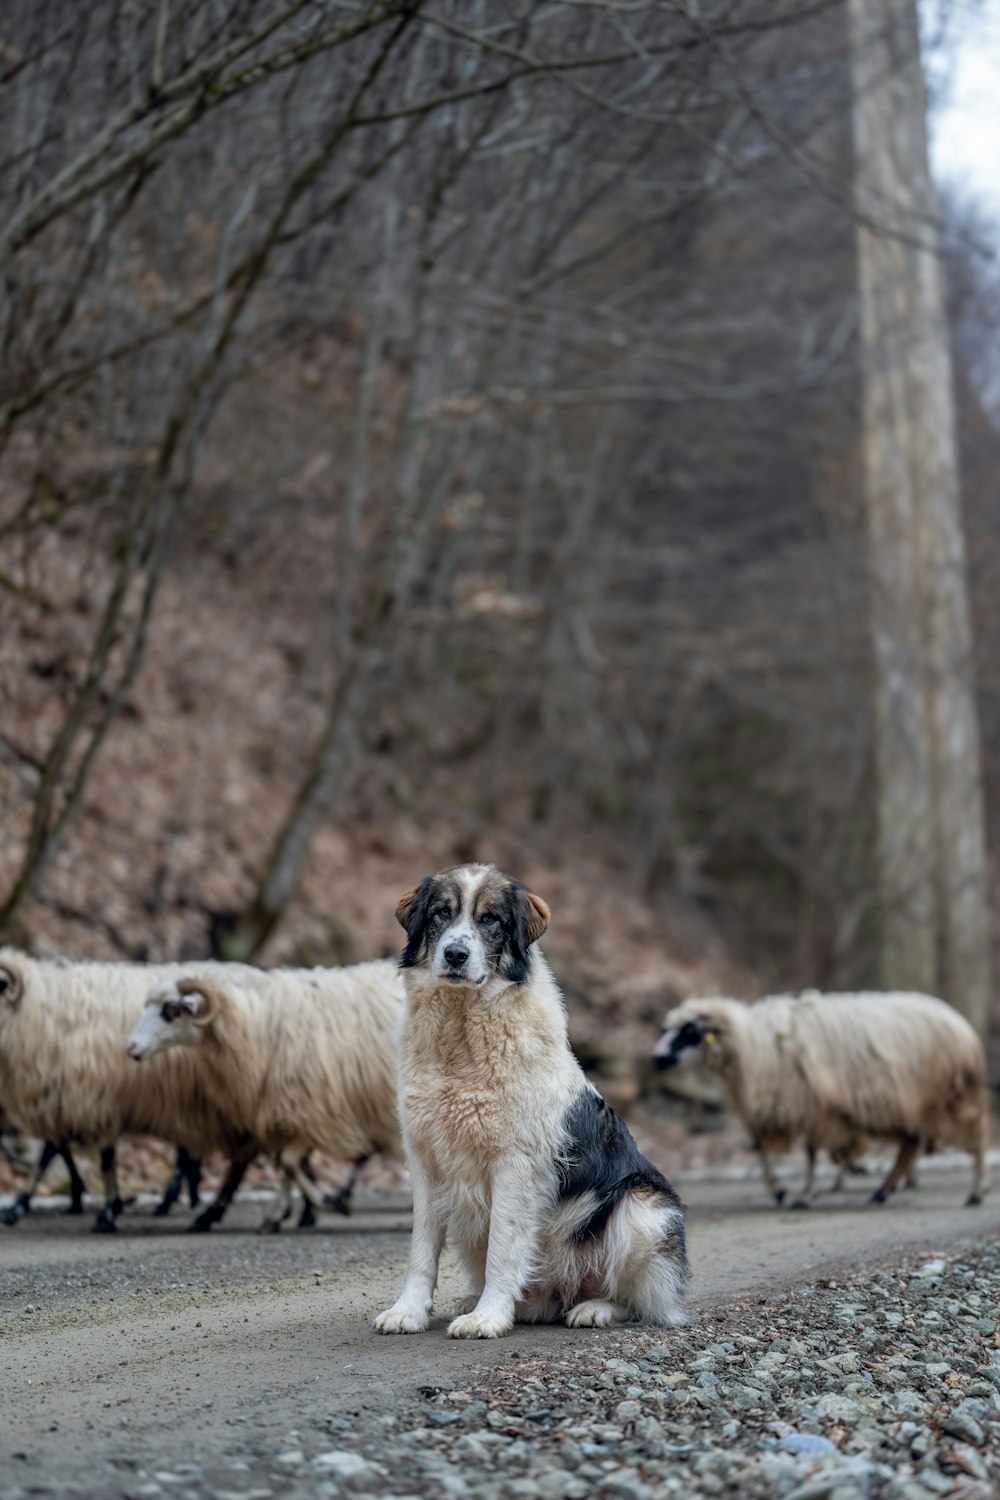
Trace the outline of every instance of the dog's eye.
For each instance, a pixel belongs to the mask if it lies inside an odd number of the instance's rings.
[[[447,914],[446,909],[442,908],[437,908],[430,914],[429,921],[439,926],[444,921]]]
[[[496,914],[492,912],[483,912],[478,916],[478,921],[481,925],[488,926],[496,926],[499,920]]]

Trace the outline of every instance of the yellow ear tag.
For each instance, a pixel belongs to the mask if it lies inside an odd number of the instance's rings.
[[[708,1045],[715,1045],[717,1038],[715,1033],[711,1031],[705,1033],[704,1039]]]

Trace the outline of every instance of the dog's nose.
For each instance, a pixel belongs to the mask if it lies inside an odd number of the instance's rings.
[[[448,945],[444,950],[444,958],[449,966],[456,969],[461,968],[467,961],[470,955],[470,950],[464,943],[455,942]]]

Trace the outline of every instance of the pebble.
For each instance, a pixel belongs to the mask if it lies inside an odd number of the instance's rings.
[[[967,1409],[970,1403],[964,1402],[954,1411],[941,1416],[940,1423],[942,1430],[975,1445],[980,1448],[985,1443],[985,1431],[980,1421]]]
[[[791,1433],[779,1439],[778,1446],[785,1451],[794,1454],[810,1454],[827,1453],[835,1451],[835,1445],[828,1439],[820,1435],[807,1433]]]

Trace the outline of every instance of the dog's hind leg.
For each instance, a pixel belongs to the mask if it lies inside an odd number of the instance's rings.
[[[599,1299],[591,1299],[578,1304],[567,1313],[565,1320],[567,1326],[572,1328],[585,1327],[608,1327],[627,1318],[627,1309],[612,1301]]]
[[[681,1206],[635,1193],[628,1195],[611,1218],[605,1231],[603,1299],[577,1305],[566,1317],[568,1326],[607,1326],[615,1316],[675,1327],[685,1321],[683,1298],[687,1275],[683,1212]],[[600,1305],[615,1310],[610,1317],[597,1311]]]
[[[525,1323],[554,1323],[560,1320],[564,1305],[557,1294],[541,1288],[532,1288],[523,1299],[515,1303],[515,1321]]]

